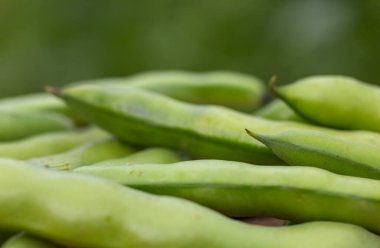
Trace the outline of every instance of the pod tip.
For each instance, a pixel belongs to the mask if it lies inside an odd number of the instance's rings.
[[[273,74],[275,75],[272,75],[270,79],[268,84],[271,91],[275,94],[276,94],[276,89],[277,75]]]
[[[249,130],[250,129],[245,128],[246,133],[250,136],[254,138],[257,138],[256,134]]]
[[[52,95],[59,97],[61,96],[61,90],[57,87],[50,86],[46,86],[45,88],[46,92],[47,92]]]

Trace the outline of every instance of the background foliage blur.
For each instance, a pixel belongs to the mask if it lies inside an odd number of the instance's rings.
[[[353,0],[198,0],[90,0],[0,0],[0,96],[13,95],[42,90],[44,85],[58,85],[73,81],[93,78],[128,75],[146,70],[169,69],[185,69],[199,71],[222,69],[235,70],[254,74],[266,81],[273,73],[279,76],[279,83],[288,83],[298,78],[313,74],[343,74],[356,77],[364,81],[380,84],[379,76],[380,42],[380,0],[357,1]]]

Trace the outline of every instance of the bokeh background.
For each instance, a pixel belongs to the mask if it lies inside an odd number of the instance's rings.
[[[69,82],[86,79],[117,76],[124,76],[148,70],[171,69],[184,69],[198,71],[221,69],[234,70],[253,74],[266,81],[273,74],[278,75],[279,83],[288,83],[299,78],[314,74],[343,74],[355,77],[370,83],[380,84],[380,0],[357,1],[353,0],[138,0],[0,0],[0,96],[18,95],[23,93],[41,91],[45,85],[61,85]]]

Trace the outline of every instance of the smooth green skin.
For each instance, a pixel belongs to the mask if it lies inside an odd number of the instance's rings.
[[[380,233],[380,181],[338,175],[317,168],[290,166],[258,166],[231,161],[213,160],[195,160],[181,162],[163,166],[155,164],[142,164],[138,166],[95,166],[79,168],[74,172],[106,178],[130,187],[156,194],[182,197],[201,204],[233,217],[266,216],[289,220],[296,222],[303,222],[319,220],[337,221],[360,225],[376,233]]]
[[[270,103],[254,112],[253,114],[256,116],[272,120],[289,121],[293,121],[305,123],[308,122],[305,120],[297,114],[287,105],[282,101],[278,99],[276,99]]]
[[[106,166],[127,165],[144,164],[148,163],[161,164],[168,164],[177,162],[182,161],[181,156],[177,153],[169,149],[164,148],[160,148],[149,148],[132,154],[122,158],[108,160],[93,164],[90,166]]]
[[[62,170],[71,170],[76,167],[89,165],[100,162],[106,160],[112,159],[119,158],[129,155],[137,150],[113,138],[108,137],[101,140],[98,140],[86,143],[78,147],[63,153],[53,155],[49,156],[32,159],[28,161],[31,164],[44,167],[57,169]]]
[[[67,107],[63,101],[48,94],[44,93],[36,93],[32,94],[4,98],[0,99],[0,110],[15,110],[36,111],[48,111],[62,113],[67,113]]]
[[[279,157],[291,165],[312,166],[328,170],[339,174],[376,179],[380,179],[380,160],[379,145],[375,143],[363,142],[355,140],[351,140],[316,131],[306,130],[293,130],[289,131],[284,131],[272,134],[253,134],[254,138],[262,142],[266,145]]]
[[[56,131],[68,130],[73,128],[74,126],[71,120],[59,114],[54,113],[42,112],[36,112],[13,110],[0,110],[0,141],[9,141],[16,140],[28,137],[39,134]]]
[[[380,87],[367,84],[353,78],[342,76],[314,76],[299,80],[289,85],[273,89],[275,93],[301,116],[308,120],[321,125],[337,128],[346,129],[354,129],[380,131]]]
[[[292,130],[305,129],[318,130],[355,140],[363,140],[380,144],[380,134],[360,131],[339,131],[301,123],[272,121],[242,113],[222,107],[207,105],[203,106],[181,102],[159,94],[126,86],[120,87],[115,86],[83,85],[82,86],[70,87],[60,92],[60,96],[65,99],[71,108],[77,110],[82,117],[108,131],[126,142],[143,146],[160,146],[184,151],[198,158],[231,160],[259,164],[285,164],[264,145],[260,142],[252,139],[245,133],[244,128],[260,133],[273,133],[283,130]]]
[[[233,247],[246,248],[305,248],[334,248],[338,247],[353,248],[361,247],[366,248],[378,248],[380,244],[380,238],[358,226],[348,224],[329,222],[315,222],[306,224],[274,228],[250,225],[229,219],[213,211],[191,202],[181,199],[170,197],[157,196],[131,189],[110,181],[86,175],[49,170],[31,166],[16,161],[0,160],[0,228],[23,230],[33,234],[61,244],[84,247],[101,248],[118,248],[122,247],[135,248],[229,248]]]
[[[247,74],[229,71],[218,71],[198,73],[182,71],[155,71],[138,74],[131,78],[132,81],[130,85],[136,87],[149,90],[169,96],[173,98],[187,102],[206,104],[213,104],[225,106],[230,108],[248,112],[258,108],[262,105],[266,92],[263,82],[257,78]]]
[[[199,104],[209,104],[220,105],[243,111],[250,112],[260,107],[263,103],[266,92],[263,82],[257,78],[250,75],[236,72],[226,71],[217,71],[200,73],[184,71],[153,71],[151,72],[146,72],[123,78],[110,78],[78,82],[74,85],[83,84],[88,84],[111,85],[113,84],[139,88],[159,93],[182,101]]]
[[[85,85],[66,89],[62,92],[62,96],[72,108],[78,111],[87,120],[96,124],[120,138],[130,143],[145,146],[159,146],[182,150],[196,157],[243,161],[264,164],[276,164],[283,163],[259,142],[254,143],[244,132],[245,127],[268,131],[277,129],[281,124],[257,118],[218,106],[203,106],[180,102],[165,96],[156,93],[125,86],[121,89],[117,87],[105,86]]]
[[[22,232],[17,234],[13,236],[4,243],[1,247],[2,248],[55,248],[62,247],[57,245],[56,245],[48,241],[37,238]]]
[[[33,94],[24,95],[5,98],[0,99],[0,110],[12,110],[41,112],[50,112],[62,114],[67,116],[71,118],[79,125],[84,125],[83,121],[70,110],[62,100],[45,93],[35,93]]]
[[[97,128],[94,127],[83,130],[74,130],[54,132],[45,133],[20,140],[4,142],[0,142],[0,157],[5,157],[22,160],[51,155],[64,152],[84,143],[109,137],[109,134]]]

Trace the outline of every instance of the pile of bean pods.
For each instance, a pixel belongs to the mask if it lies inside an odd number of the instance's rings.
[[[255,77],[236,72],[220,71],[200,73],[180,71],[157,71],[121,78],[110,78],[71,83],[63,88],[48,87],[45,93],[0,99],[0,244],[2,248],[48,248],[52,247],[91,248],[304,248],[380,248],[380,88],[345,76],[312,76],[284,86],[266,85]],[[257,225],[264,217],[264,223],[276,222],[278,226]],[[268,103],[270,94],[275,99]],[[249,217],[254,223],[246,223]]]

